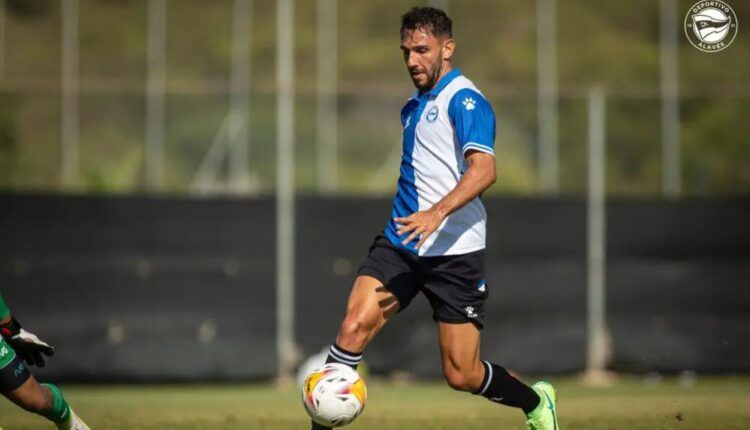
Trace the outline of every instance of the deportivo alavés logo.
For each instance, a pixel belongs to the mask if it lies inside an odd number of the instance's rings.
[[[718,0],[706,0],[695,3],[687,12],[684,23],[685,34],[692,45],[701,51],[713,53],[725,49],[732,43],[738,32],[738,23],[736,14],[726,2]]]
[[[428,122],[432,123],[433,122],[437,119],[439,110],[437,106],[433,106],[428,112],[426,117]]]

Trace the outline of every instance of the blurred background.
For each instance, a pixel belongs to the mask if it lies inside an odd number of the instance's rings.
[[[400,17],[412,4],[401,1],[121,0],[0,0],[0,290],[19,319],[59,348],[57,359],[40,375],[71,381],[150,381],[249,380],[291,376],[303,360],[333,341],[358,264],[388,218],[401,156],[399,110],[413,91],[399,48]],[[750,120],[750,35],[750,3],[730,2],[741,23],[733,44],[719,53],[704,53],[688,43],[684,23],[693,1],[679,0],[596,1],[592,0],[480,1],[415,2],[444,8],[453,20],[457,51],[455,62],[492,103],[499,124],[495,155],[500,179],[483,197],[489,214],[487,277],[491,291],[482,353],[520,372],[538,374],[669,373],[737,373],[750,371]],[[426,300],[417,299],[410,309],[394,318],[367,351],[366,360],[373,375],[412,374],[430,379],[440,376],[437,334]]]

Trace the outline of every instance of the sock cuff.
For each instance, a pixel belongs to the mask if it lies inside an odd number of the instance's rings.
[[[348,351],[340,347],[334,343],[329,349],[329,356],[333,358],[337,361],[351,366],[355,366],[362,361],[362,353],[357,354]]]
[[[51,421],[55,423],[63,422],[68,419],[70,412],[69,407],[63,396],[62,391],[56,385],[47,383],[40,384],[49,390],[52,396],[52,405],[49,410],[44,412],[43,416]]]
[[[486,361],[482,361],[485,371],[484,376],[479,388],[473,394],[480,395],[484,395],[491,383],[493,378],[493,373],[492,364]]]
[[[544,393],[540,390],[535,387],[530,387],[539,398],[539,402],[537,406],[527,413],[527,417],[531,417],[536,415],[542,410],[544,410],[546,403]]]

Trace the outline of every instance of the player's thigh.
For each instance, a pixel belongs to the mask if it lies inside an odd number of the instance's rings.
[[[395,295],[386,288],[381,281],[373,277],[365,275],[361,275],[356,278],[349,297],[347,305],[346,319],[363,322],[369,325],[373,324],[377,327],[382,327],[390,316],[397,312],[399,308],[399,302]]]
[[[37,381],[33,376],[29,376],[29,378],[19,387],[12,391],[3,393],[7,398],[17,405],[32,412],[41,412],[49,408],[51,404],[51,393]]]
[[[423,292],[428,299],[433,310],[433,318],[437,321],[447,323],[471,323],[481,330],[484,325],[484,308],[489,295],[487,284],[484,280],[484,271],[483,250],[467,254],[430,258],[424,260],[421,264],[422,269],[426,274],[426,280],[423,286]]]
[[[40,411],[48,407],[50,399],[49,392],[37,382],[31,374],[27,366],[17,354],[10,345],[0,338],[0,392],[11,401],[27,410],[36,411]]]
[[[404,311],[419,291],[414,270],[417,268],[416,257],[396,248],[383,234],[379,234],[375,238],[366,257],[357,271],[359,277],[357,283],[361,279],[367,283],[371,282],[366,278],[372,278],[379,282],[377,292],[381,295],[380,299],[385,301],[381,305],[387,305],[388,309],[392,309],[391,302],[394,298],[398,301],[397,311]]]
[[[456,371],[462,373],[472,373],[481,365],[480,358],[480,332],[476,325],[470,322],[462,323],[453,323],[439,322],[439,340],[443,369],[446,374],[452,371]]]
[[[13,400],[20,397],[15,394],[21,387],[28,384],[28,380],[32,378],[27,366],[10,345],[0,336],[0,392],[6,397]],[[21,390],[20,394],[26,393],[26,390]]]

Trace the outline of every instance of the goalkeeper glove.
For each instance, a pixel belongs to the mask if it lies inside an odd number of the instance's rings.
[[[12,318],[7,324],[0,325],[0,333],[5,340],[28,365],[35,365],[39,367],[45,367],[45,361],[42,354],[49,356],[54,355],[54,348],[45,342],[41,340],[34,334],[24,330],[16,319]]]

